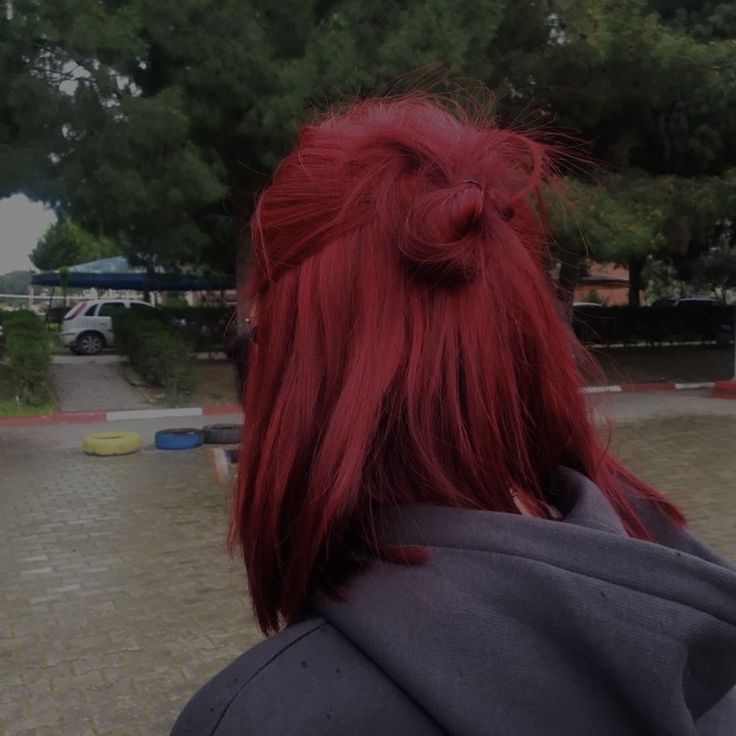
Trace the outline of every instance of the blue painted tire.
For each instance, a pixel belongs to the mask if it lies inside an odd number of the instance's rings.
[[[156,449],[169,450],[184,450],[196,448],[202,445],[203,439],[202,430],[191,428],[185,428],[183,429],[167,429],[156,432],[154,442]]]

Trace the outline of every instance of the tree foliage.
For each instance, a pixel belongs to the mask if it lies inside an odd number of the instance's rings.
[[[49,155],[58,145],[62,137],[61,128],[68,113],[62,109],[64,101],[50,82],[50,77],[47,73],[46,58],[40,47],[40,39],[48,34],[40,14],[35,12],[21,13],[12,2],[6,2],[0,10],[0,199],[21,191],[32,191],[36,196],[46,199],[50,194]]]
[[[725,301],[728,290],[736,288],[736,247],[722,246],[712,248],[700,256],[695,264],[695,283],[717,294],[719,298]]]
[[[150,3],[139,0],[101,4],[95,0],[58,0],[54,3],[17,0],[15,16],[5,24],[18,36],[29,23],[45,31],[34,35],[45,67],[40,76],[58,104],[62,140],[55,139],[44,187],[25,186],[30,195],[44,198],[58,191],[54,205],[91,230],[114,234],[127,245],[130,257],[143,263],[204,264],[216,270],[231,270],[236,227],[249,216],[253,193],[264,184],[276,162],[290,146],[297,127],[308,110],[334,102],[342,96],[367,93],[404,72],[439,59],[454,62],[481,78],[489,74],[486,46],[502,16],[503,3],[486,3],[480,9],[469,0],[384,4],[290,0],[277,5],[263,0],[225,0],[215,4],[192,0]]]
[[[585,254],[631,264],[652,252],[692,257],[709,246],[714,223],[731,212],[717,183],[730,178],[736,159],[736,19],[732,4],[713,0],[431,0],[424,2],[366,3],[361,0],[219,0],[159,0],[13,0],[13,14],[0,21],[0,192],[22,191],[50,203],[91,232],[103,232],[124,244],[127,255],[143,263],[190,264],[228,272],[255,194],[292,143],[297,126],[314,110],[324,110],[354,96],[430,86],[434,92],[487,83],[496,96],[496,112],[504,123],[537,130],[570,147],[552,132],[562,130],[583,142],[583,149],[564,159],[563,172],[572,180],[577,213],[557,219],[556,240],[573,259]],[[595,177],[586,172],[585,158],[600,162]]]
[[[120,254],[120,250],[107,238],[94,236],[69,219],[61,219],[53,223],[42,236],[30,256],[32,263],[39,269],[43,271],[55,270]]]
[[[0,294],[22,295],[27,294],[30,284],[30,273],[27,271],[15,271],[0,275]]]
[[[706,35],[701,20],[715,13],[717,3],[690,2],[682,14],[682,4],[641,0],[562,0],[540,4],[535,27],[547,26],[547,39],[529,32],[526,45],[520,45],[514,33],[532,4],[526,2],[508,17],[503,52],[509,64],[497,70],[493,87],[504,92],[499,106],[512,120],[519,115],[527,125],[568,130],[590,145],[585,152],[571,152],[569,212],[554,218],[558,254],[574,271],[585,256],[627,264],[633,276],[632,300],[638,299],[638,279],[647,254],[674,260],[682,273],[692,272],[692,260],[711,243],[715,221],[733,210],[732,186],[736,169],[736,150],[729,144],[736,130],[736,28]],[[581,167],[580,160],[589,154],[599,167]]]

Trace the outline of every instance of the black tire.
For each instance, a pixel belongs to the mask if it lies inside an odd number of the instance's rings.
[[[215,424],[211,425],[206,425],[203,429],[204,442],[208,444],[239,444],[241,440],[242,430],[242,425],[238,424]]]
[[[79,335],[76,341],[75,346],[78,354],[85,355],[95,355],[100,353],[106,344],[103,337],[100,333],[93,331],[88,331]]]

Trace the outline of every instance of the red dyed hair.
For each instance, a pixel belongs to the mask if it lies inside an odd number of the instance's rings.
[[[417,503],[516,512],[510,489],[517,489],[531,513],[543,515],[551,476],[561,462],[575,466],[600,486],[633,537],[647,538],[647,531],[629,500],[629,485],[680,522],[679,512],[654,491],[619,467],[601,446],[588,416],[571,333],[561,320],[545,269],[547,237],[538,198],[540,185],[552,177],[547,149],[526,136],[476,121],[421,98],[365,101],[305,129],[259,199],[252,223],[254,265],[249,295],[257,301],[258,343],[251,358],[245,401],[245,436],[231,519],[231,544],[242,548],[254,609],[261,628],[267,632],[293,620],[313,589],[339,586],[353,544],[360,543],[383,555],[373,533],[376,510],[385,505]]]

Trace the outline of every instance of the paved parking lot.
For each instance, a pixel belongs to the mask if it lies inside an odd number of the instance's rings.
[[[0,733],[4,736],[155,736],[167,734],[176,714],[196,687],[259,638],[250,615],[239,564],[230,560],[224,550],[227,493],[213,484],[204,450],[166,453],[149,449],[124,458],[88,458],[78,450],[82,436],[94,427],[70,426],[0,428]],[[616,453],[631,467],[680,502],[691,516],[693,529],[736,561],[736,402],[712,400],[698,393],[622,395],[611,398]],[[123,426],[141,431],[149,444],[156,428],[204,422],[190,419]],[[209,422],[233,419],[210,417]]]
[[[149,404],[141,392],[126,382],[121,371],[120,357],[113,354],[103,354],[95,356],[56,355],[53,359],[51,374],[53,390],[58,402],[58,409],[65,412],[146,408]]]
[[[238,566],[224,554],[226,493],[212,482],[205,450],[166,453],[148,449],[132,456],[113,458],[85,457],[78,448],[82,436],[93,427],[58,426],[3,429],[0,438],[3,477],[0,561],[0,732],[5,736],[155,735],[168,733],[175,715],[199,684],[257,639]],[[139,424],[148,443],[160,423],[148,422]]]

